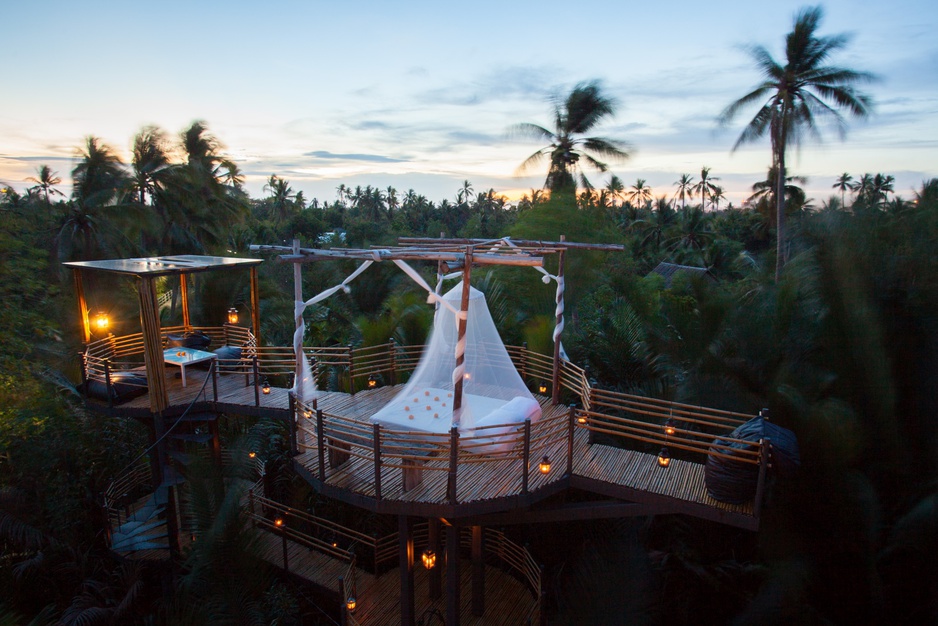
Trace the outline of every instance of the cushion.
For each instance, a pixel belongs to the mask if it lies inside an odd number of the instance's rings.
[[[107,401],[109,397],[112,402],[119,404],[148,393],[147,376],[137,372],[111,372],[111,385],[109,390],[104,380],[89,380],[79,386],[79,391],[90,397]]]
[[[710,496],[719,501],[734,504],[741,504],[752,500],[756,493],[758,481],[759,465],[737,461],[720,457],[708,456],[705,468],[705,485]],[[767,420],[760,415],[739,426],[728,437],[754,443],[764,438],[769,438],[771,445],[772,470],[774,475],[784,477],[793,474],[800,465],[799,447],[794,433]],[[714,443],[736,449],[743,449],[746,445],[739,443],[716,439]],[[733,456],[733,450],[717,449],[710,448],[716,452]]]
[[[217,356],[219,360],[218,369],[219,372],[234,372],[239,370],[239,365],[234,363],[227,363],[224,361],[240,361],[242,357],[242,348],[235,346],[231,346],[225,345],[213,351]]]
[[[184,347],[196,349],[206,349],[211,343],[211,337],[200,331],[190,331],[185,333],[173,334],[174,333],[167,334],[167,347]]]
[[[509,451],[518,441],[519,428],[525,420],[530,418],[532,422],[536,422],[542,413],[538,402],[530,398],[518,396],[476,421],[471,437],[485,438],[480,443],[491,440],[491,444],[472,446],[471,451],[478,454],[492,454]],[[478,430],[483,427],[490,427],[483,430]]]

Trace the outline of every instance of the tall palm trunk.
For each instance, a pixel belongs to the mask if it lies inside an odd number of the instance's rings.
[[[786,132],[783,124],[778,133],[776,150],[777,168],[777,177],[775,191],[777,218],[777,254],[775,280],[779,282],[783,266],[787,261],[787,250],[785,242],[785,171]]]

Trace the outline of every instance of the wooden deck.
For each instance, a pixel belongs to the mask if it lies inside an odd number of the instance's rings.
[[[473,616],[471,609],[471,562],[467,559],[460,559],[461,607],[460,623],[467,626],[500,625],[523,626],[536,604],[532,592],[512,576],[495,567],[485,567],[485,614],[481,617]],[[399,571],[395,569],[376,577],[356,567],[355,574],[355,593],[358,606],[353,616],[356,623],[371,626],[401,624],[400,606],[401,588]],[[329,557],[288,540],[287,545],[287,564],[290,572],[315,584],[338,593],[338,578],[346,573],[348,566],[346,562]],[[423,567],[415,567],[414,585],[415,589],[415,612],[418,619],[435,609],[445,616],[445,594],[435,600],[429,600],[429,573]],[[259,531],[258,547],[261,558],[278,567],[283,567],[283,539],[269,532]],[[445,570],[443,574],[443,589],[447,588]]]

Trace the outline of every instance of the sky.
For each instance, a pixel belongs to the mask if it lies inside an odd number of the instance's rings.
[[[598,80],[618,104],[616,116],[596,128],[595,134],[629,143],[631,159],[587,176],[600,187],[615,173],[630,187],[641,177],[657,195],[671,195],[682,172],[698,176],[707,165],[736,205],[749,195],[752,183],[764,179],[771,158],[767,140],[731,152],[732,145],[754,110],[745,111],[731,127],[720,128],[716,120],[723,108],[760,82],[746,46],[762,44],[778,59],[800,2],[739,0],[638,2],[582,0],[575,1],[271,0],[264,2],[201,0],[120,1],[0,0],[4,25],[0,53],[0,180],[22,191],[39,166],[46,163],[64,180],[61,189],[68,194],[76,152],[89,134],[98,137],[128,160],[134,134],[153,124],[176,136],[195,120],[204,120],[247,176],[247,191],[260,198],[269,175],[277,174],[308,199],[334,200],[339,184],[413,189],[431,200],[453,199],[465,179],[478,191],[492,188],[512,199],[543,185],[547,164],[519,176],[517,166],[543,144],[511,136],[510,126],[523,121],[551,126],[552,99],[584,81]],[[875,101],[874,115],[864,121],[850,121],[843,141],[835,130],[822,127],[822,142],[807,141],[789,156],[789,171],[808,178],[805,188],[818,204],[836,192],[831,187],[839,174],[887,173],[896,177],[895,192],[909,199],[923,181],[938,175],[938,14],[931,0],[832,0],[825,3],[820,35],[848,33],[852,40],[830,63],[874,73],[880,80],[863,88]]]

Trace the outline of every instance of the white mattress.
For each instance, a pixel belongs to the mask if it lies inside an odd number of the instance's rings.
[[[434,388],[429,388],[410,393],[406,396],[400,394],[376,414],[370,420],[390,429],[444,434],[449,432],[452,425],[453,392]],[[474,427],[476,421],[507,404],[507,400],[464,393],[462,415],[460,427],[461,432]]]

